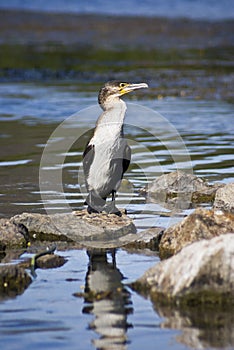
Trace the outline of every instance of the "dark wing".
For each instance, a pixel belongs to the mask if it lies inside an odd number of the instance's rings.
[[[123,168],[123,172],[122,176],[123,178],[123,175],[127,170],[129,166],[131,159],[131,149],[127,143],[124,150],[124,151],[122,163]]]
[[[94,158],[94,145],[88,143],[83,153],[83,167],[84,171],[85,179],[87,179],[89,174],[89,170]]]

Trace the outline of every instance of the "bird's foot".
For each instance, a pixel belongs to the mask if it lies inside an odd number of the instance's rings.
[[[122,214],[120,210],[113,204],[112,203],[110,204],[106,206],[105,205],[104,211],[109,214],[114,214],[120,217],[122,216]]]
[[[88,206],[87,210],[88,214],[97,213],[99,213],[103,210],[99,210],[90,206]]]

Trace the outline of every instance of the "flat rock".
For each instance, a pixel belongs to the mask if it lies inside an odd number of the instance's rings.
[[[14,216],[11,221],[18,224],[22,224],[28,229],[31,240],[62,241],[71,241],[76,242],[86,247],[108,248],[117,247],[125,244],[137,237],[135,234],[136,230],[132,220],[125,213],[120,217],[113,214],[107,214],[103,213],[99,214],[88,214],[86,210],[74,212],[73,214],[61,214],[49,215],[26,213]]]
[[[191,303],[216,302],[234,302],[234,234],[227,234],[208,240],[204,240],[192,244],[184,248],[181,252],[170,258],[157,264],[144,273],[145,274],[133,284],[133,288],[141,292],[149,293],[153,299],[161,300],[163,303],[168,302],[177,302],[187,304]]]
[[[216,191],[221,187],[225,185],[221,184],[209,184],[204,178],[199,178],[192,174],[188,174],[180,171],[176,171],[171,173],[162,175],[151,183],[144,189],[142,193],[146,195],[149,200],[155,201],[161,203],[168,203],[182,209],[188,208],[190,206],[191,202],[194,203],[212,202],[214,200]]]
[[[168,228],[164,233],[160,241],[159,247],[160,257],[162,258],[166,258],[178,252],[183,248],[188,245],[194,242],[204,239],[210,239],[214,237],[222,234],[234,232],[234,214],[224,212],[220,210],[215,210],[213,209],[209,210],[201,208],[197,208],[194,212],[180,222]]]
[[[230,183],[217,190],[215,197],[214,206],[214,208],[216,208],[224,210],[230,212],[234,214],[234,183]]]
[[[20,224],[14,223],[14,222],[7,219],[0,219],[0,250],[2,251],[9,248],[14,248],[25,247],[27,243],[28,238],[28,234],[27,229],[24,225],[19,223]]]

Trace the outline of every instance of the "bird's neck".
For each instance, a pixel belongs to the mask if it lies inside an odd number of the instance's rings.
[[[118,98],[115,98],[115,100],[110,100],[105,102],[104,111],[97,121],[97,123],[95,131],[96,134],[100,132],[105,132],[110,136],[114,138],[120,136],[122,132],[122,130],[126,109],[126,105],[124,101]]]

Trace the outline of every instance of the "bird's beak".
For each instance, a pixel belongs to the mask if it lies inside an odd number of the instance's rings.
[[[148,84],[144,83],[139,83],[135,84],[127,84],[122,88],[120,92],[121,92],[121,95],[123,95],[130,92],[135,90],[138,89],[144,88],[148,88]]]

